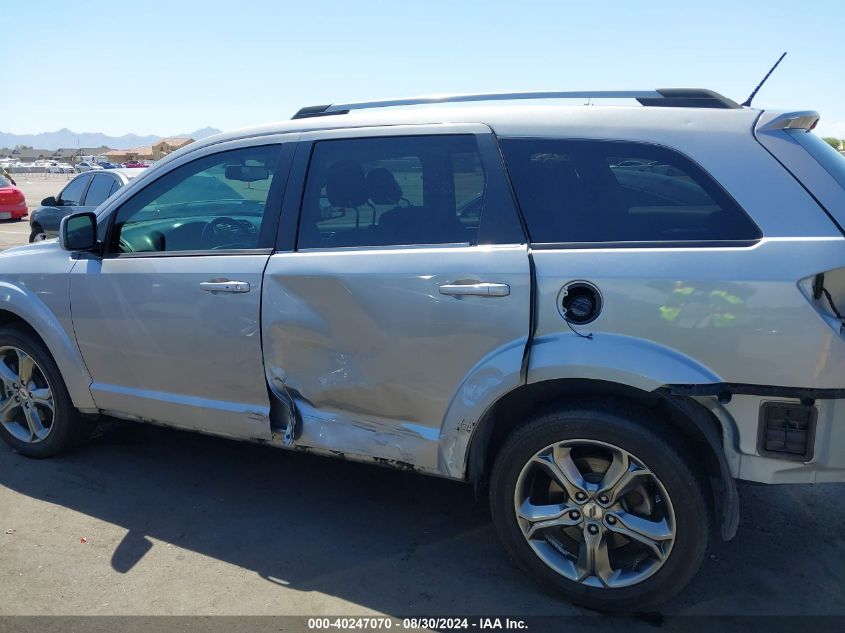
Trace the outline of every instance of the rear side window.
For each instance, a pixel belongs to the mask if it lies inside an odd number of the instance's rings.
[[[85,203],[86,206],[97,206],[107,199],[111,193],[114,184],[116,179],[108,175],[99,174],[94,176],[93,180],[86,194]]]
[[[435,135],[331,140],[317,142],[314,147],[303,199],[298,242],[298,248],[316,248],[455,243],[477,243],[487,186],[487,175],[484,170],[475,138],[471,135]]]
[[[583,140],[501,139],[501,145],[513,185],[533,243],[677,242],[752,241],[761,237],[759,229],[741,208],[705,173],[687,158],[669,149],[643,143]]]

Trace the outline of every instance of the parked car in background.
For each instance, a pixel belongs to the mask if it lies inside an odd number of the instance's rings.
[[[132,179],[143,172],[143,170],[110,169],[95,173],[87,172],[77,176],[67,184],[58,196],[51,196],[41,201],[41,206],[35,209],[30,216],[31,231],[29,241],[34,242],[57,236],[62,218],[72,213],[92,210]]]
[[[124,163],[124,167],[129,168],[144,168],[148,166],[144,163],[140,161],[135,160],[131,160]]]
[[[82,173],[87,171],[103,169],[99,165],[92,163],[83,161],[77,164],[75,168],[78,173]]]
[[[111,162],[101,162],[97,164],[102,168],[105,169],[116,169],[121,168],[124,166],[119,163]]]
[[[23,192],[17,187],[12,185],[11,181],[0,175],[0,220],[19,220],[26,216],[28,212],[26,201]]]
[[[67,163],[53,161],[47,168],[48,173],[73,173],[75,170],[73,166]]]

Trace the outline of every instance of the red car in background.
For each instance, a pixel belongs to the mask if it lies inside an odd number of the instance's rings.
[[[127,168],[143,168],[147,167],[147,165],[141,162],[137,161],[129,161],[123,164]]]
[[[28,215],[28,211],[26,201],[23,192],[11,183],[7,178],[0,176],[0,220],[20,220]]]

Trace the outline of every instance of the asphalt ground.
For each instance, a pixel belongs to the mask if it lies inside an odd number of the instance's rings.
[[[585,613],[538,588],[508,560],[491,526],[487,509],[468,485],[415,474],[139,424],[110,421],[88,446],[60,458],[34,461],[0,447],[0,614],[313,615],[447,615],[571,616]],[[845,615],[845,496],[840,485],[792,486],[740,486],[742,516],[738,537],[726,543],[714,535],[704,567],[686,590],[660,610],[663,615]]]

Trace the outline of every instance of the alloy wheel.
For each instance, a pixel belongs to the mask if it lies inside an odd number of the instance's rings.
[[[52,391],[44,373],[32,357],[22,349],[11,346],[0,347],[0,419],[0,423],[13,436],[22,442],[33,443],[43,441],[51,432],[55,414]]]
[[[653,471],[628,451],[608,443],[593,440],[579,439],[559,442],[541,449],[525,464],[517,480],[514,503],[518,524],[527,543],[544,563],[565,578],[588,586],[615,588],[638,584],[657,572],[667,560],[675,540],[675,517],[673,507],[665,488]]]

